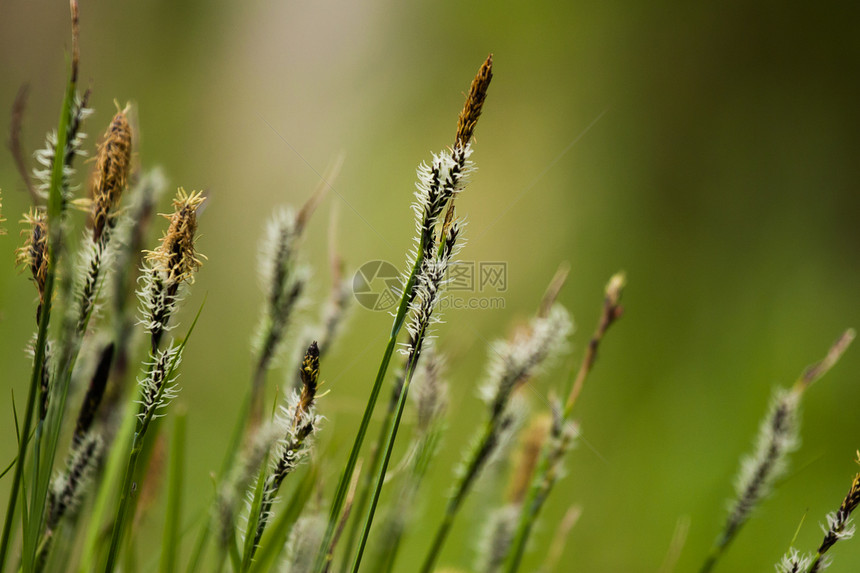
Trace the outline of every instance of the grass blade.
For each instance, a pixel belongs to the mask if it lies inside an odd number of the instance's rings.
[[[162,545],[160,571],[164,573],[174,573],[176,569],[177,553],[177,547],[179,540],[179,527],[181,520],[182,492],[183,480],[183,465],[185,454],[186,412],[179,412],[176,417],[174,424],[174,432],[173,443],[170,454],[170,470],[166,514],[166,520]]]

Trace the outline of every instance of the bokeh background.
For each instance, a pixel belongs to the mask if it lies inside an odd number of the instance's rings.
[[[327,240],[330,211],[337,208],[337,246],[352,269],[377,258],[400,264],[411,241],[410,201],[416,165],[451,143],[464,92],[487,52],[495,53],[495,76],[474,145],[478,173],[458,204],[470,220],[463,259],[506,261],[509,281],[504,309],[448,311],[437,342],[450,356],[450,431],[427,484],[421,519],[405,543],[398,570],[411,571],[426,549],[456,464],[484,411],[476,395],[488,344],[531,313],[560,261],[569,261],[572,273],[560,299],[577,317],[572,356],[578,359],[597,318],[603,284],[616,269],[627,271],[626,314],[607,339],[576,413],[586,442],[568,458],[568,475],[551,495],[523,570],[540,564],[557,522],[571,504],[581,504],[584,513],[567,540],[560,571],[657,571],[680,518],[689,517],[690,528],[677,571],[697,568],[723,521],[739,456],[748,450],[774,386],[790,384],[847,326],[860,326],[860,159],[860,50],[855,3],[729,2],[715,4],[671,2],[555,2],[222,1],[81,2],[82,78],[93,89],[89,142],[94,143],[114,111],[113,99],[135,102],[141,130],[138,160],[145,166],[162,165],[173,186],[210,190],[212,200],[201,220],[200,250],[208,256],[186,307],[186,322],[205,294],[209,299],[183,366],[181,399],[189,416],[188,515],[197,515],[209,493],[234,412],[249,381],[249,343],[262,299],[254,261],[263,224],[277,206],[304,202],[332,157],[344,153],[343,170],[308,229],[304,255],[315,269],[310,320],[328,289]],[[839,504],[857,467],[851,460],[860,443],[860,349],[853,347],[830,375],[808,393],[803,412],[803,443],[782,486],[761,507],[724,559],[722,571],[769,571],[797,534],[796,546],[813,550],[820,538],[818,523]],[[64,2],[1,0],[0,10],[0,110],[8,110],[21,83],[32,87],[23,142],[37,150],[57,117],[69,45],[68,12]],[[330,393],[321,403],[327,492],[333,488],[365,403],[391,321],[387,315],[356,308],[346,330],[322,367]],[[0,245],[0,375],[2,386],[0,460],[14,456],[10,390],[22,401],[30,366],[22,350],[32,331],[34,291],[26,276],[13,271],[19,216],[28,203],[7,152],[0,153],[0,181],[7,232]],[[486,511],[502,494],[486,489],[475,494],[458,521],[441,563],[469,569]],[[852,571],[860,564],[860,542],[837,545],[833,571]],[[533,384],[544,397],[563,385],[565,360]],[[147,522],[157,540],[162,508],[154,508]],[[8,112],[1,111],[0,128],[8,132]]]

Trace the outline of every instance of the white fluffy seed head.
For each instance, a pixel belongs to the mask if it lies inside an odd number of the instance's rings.
[[[852,538],[855,534],[856,528],[852,518],[847,514],[841,511],[827,513],[826,519],[828,524],[819,524],[825,535],[830,535],[837,540],[843,540]]]
[[[186,291],[184,283],[180,283],[175,295],[169,294],[168,284],[170,280],[168,273],[146,260],[142,265],[136,293],[139,303],[139,309],[141,316],[138,322],[150,333],[162,331],[166,332],[174,328],[169,323],[169,319],[175,312],[177,306],[182,300]]]
[[[790,548],[788,551],[775,566],[777,573],[797,573],[806,572],[812,563],[812,557],[806,554],[801,554],[796,548]]]
[[[36,182],[36,190],[43,199],[47,199],[50,189],[51,178],[57,143],[57,131],[50,131],[46,137],[45,147],[33,153],[38,166],[32,170]],[[79,129],[83,121],[92,115],[93,110],[86,107],[84,101],[79,94],[76,94],[71,107],[71,119],[69,127],[74,131],[67,135],[66,148],[64,152],[65,159],[76,156],[83,157],[87,155],[82,146],[87,135]],[[69,194],[73,189],[70,185],[71,178],[75,175],[76,171],[69,163],[64,161],[63,174],[61,189],[66,200],[70,199]]]
[[[427,431],[432,425],[443,417],[448,404],[448,386],[444,379],[444,359],[429,346],[424,351],[413,386],[409,396],[416,403],[418,427],[420,431]]]
[[[327,520],[323,514],[315,513],[298,519],[291,531],[285,547],[285,559],[280,573],[309,573],[313,568],[316,551],[324,536]]]
[[[480,539],[475,571],[483,573],[496,573],[501,572],[521,514],[521,506],[517,504],[507,504],[491,512],[485,526],[483,535]]]
[[[158,350],[156,357],[151,356],[149,361],[145,363],[146,375],[138,380],[140,388],[140,399],[137,401],[142,407],[138,415],[142,424],[146,420],[162,416],[161,410],[167,407],[172,400],[178,395],[179,389],[175,382],[179,376],[175,373],[181,361],[182,356],[181,347],[172,344],[165,350]]]
[[[481,396],[497,413],[503,410],[510,394],[516,387],[535,375],[567,347],[567,339],[574,328],[569,314],[563,306],[555,304],[545,317],[535,316],[526,327],[518,329],[510,340],[494,342],[491,351],[487,379],[481,389]]]
[[[774,393],[768,414],[761,424],[753,453],[745,457],[735,483],[737,499],[732,502],[732,509],[742,521],[759,501],[770,493],[773,483],[786,472],[788,455],[798,447],[798,426],[797,413],[799,402],[799,394],[778,388]]]
[[[276,211],[267,224],[264,235],[259,247],[258,264],[258,270],[262,287],[271,298],[279,285],[275,284],[285,276],[285,269],[289,269],[295,261],[297,245],[300,236],[295,211],[290,208],[281,208]]]

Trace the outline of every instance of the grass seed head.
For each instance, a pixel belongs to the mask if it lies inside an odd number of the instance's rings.
[[[318,386],[320,358],[318,345],[315,340],[308,348],[304,357],[300,370],[300,376],[303,384],[298,407],[303,412],[308,412],[312,405],[315,398]]]
[[[114,211],[127,184],[130,170],[132,146],[132,131],[127,117],[128,107],[116,113],[105,134],[104,140],[98,151],[92,189],[92,221],[94,241],[98,241],[102,234],[106,225],[111,226]]]
[[[160,246],[156,250],[147,252],[146,259],[155,269],[167,274],[167,282],[193,282],[193,274],[202,264],[203,255],[196,252],[195,245],[197,226],[197,211],[205,200],[202,193],[198,191],[187,194],[183,188],[179,188],[177,195],[173,202],[174,213],[162,215],[170,220],[170,225],[162,237]]]
[[[457,146],[464,146],[469,143],[472,137],[483,106],[492,77],[492,54],[490,54],[480,68],[470,87],[463,109],[459,115],[456,139]]]
[[[48,239],[47,216],[44,210],[32,207],[29,212],[25,214],[20,222],[25,224],[29,227],[22,230],[25,237],[25,242],[16,252],[16,264],[25,266],[29,271],[36,285],[39,296],[40,308],[44,301],[45,285],[47,277],[49,255],[48,250]]]

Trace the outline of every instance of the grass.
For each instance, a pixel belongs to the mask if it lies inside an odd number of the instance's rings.
[[[573,413],[609,329],[622,317],[623,273],[612,276],[605,287],[600,317],[578,368],[570,370],[569,383],[537,413],[526,408],[528,390],[568,348],[574,325],[568,311],[557,301],[569,271],[562,265],[530,319],[491,347],[481,392],[486,411],[455,475],[440,523],[425,532],[428,546],[421,564],[397,560],[402,537],[420,528],[415,517],[434,493],[422,484],[444,442],[446,407],[445,340],[434,337],[450,275],[464,241],[464,220],[454,205],[474,173],[473,138],[493,80],[493,56],[481,63],[459,114],[453,144],[419,167],[414,205],[415,231],[408,272],[402,278],[390,332],[351,447],[344,456],[319,454],[316,438],[326,431],[323,353],[334,343],[348,309],[339,256],[330,257],[334,280],[322,324],[302,334],[305,351],[271,403],[270,365],[289,351],[286,341],[300,330],[310,264],[303,261],[302,234],[325,190],[318,190],[299,211],[283,210],[274,217],[263,240],[260,263],[265,292],[246,399],[236,410],[232,439],[226,444],[210,501],[199,519],[190,519],[182,493],[186,472],[201,470],[186,463],[186,412],[172,412],[183,354],[201,314],[214,311],[201,306],[182,337],[176,338],[178,311],[206,257],[197,251],[198,215],[208,197],[178,188],[159,243],[145,250],[163,180],[156,171],[135,167],[131,154],[137,138],[125,108],[117,111],[98,146],[87,196],[78,196],[74,160],[84,151],[88,93],[78,94],[78,10],[72,0],[72,56],[56,132],[35,156],[42,168],[20,173],[33,198],[18,262],[31,274],[38,299],[30,381],[20,423],[14,402],[18,454],[0,478],[11,482],[0,546],[0,571],[142,571],[139,516],[161,495],[168,506],[159,548],[144,550],[157,557],[158,571],[352,571],[436,570],[453,527],[474,490],[508,472],[513,479],[506,495],[493,490],[486,534],[471,540],[479,554],[477,571],[519,572],[537,523],[580,432]],[[777,391],[751,456],[744,461],[732,507],[709,555],[702,556],[702,573],[715,570],[744,525],[779,482],[799,435],[799,405],[810,387],[836,364],[855,335],[848,329],[820,362],[807,369],[790,389]],[[851,515],[860,500],[860,474],[836,511],[828,516],[824,538],[815,553],[802,554],[792,548],[777,566],[780,571],[821,571],[834,545],[852,535]],[[541,570],[558,570],[560,549],[581,511],[576,507],[549,533],[554,542]],[[393,366],[397,370],[376,442],[365,445],[381,392]],[[410,403],[418,416],[404,457],[398,464],[394,454]],[[158,481],[168,429],[170,433],[167,480]],[[14,130],[11,148],[19,167],[28,164]],[[134,329],[147,338],[145,353],[135,358]],[[79,209],[88,213],[82,238],[74,239]],[[339,477],[330,492],[322,478],[331,471]],[[69,391],[75,381],[88,380],[84,393]],[[387,509],[382,493],[393,490]],[[96,356],[94,367],[81,357]]]

